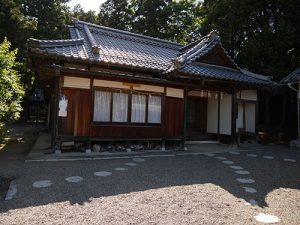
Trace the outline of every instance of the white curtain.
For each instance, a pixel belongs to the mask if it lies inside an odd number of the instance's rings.
[[[127,122],[128,108],[128,94],[119,92],[121,93],[113,93],[113,107],[112,122]]]
[[[102,91],[97,91],[95,92],[94,101],[94,121],[99,122],[109,122],[110,120],[110,112],[111,98],[111,94],[110,92]]]
[[[131,122],[136,123],[145,123],[146,104],[146,96],[144,95],[137,95],[133,94],[132,97],[132,105],[131,118]]]
[[[149,95],[148,110],[148,123],[161,123],[161,97],[159,96],[153,96]]]

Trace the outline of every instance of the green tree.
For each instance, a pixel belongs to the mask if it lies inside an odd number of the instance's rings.
[[[134,10],[134,15],[133,20],[132,29],[136,32],[151,36],[153,37],[164,38],[167,31],[166,26],[168,19],[169,14],[167,8],[171,1],[172,0],[132,0],[132,6]]]
[[[16,68],[20,66],[20,63],[16,62],[17,49],[10,51],[11,43],[5,38],[3,42],[0,45],[0,131],[3,130],[5,122],[16,120],[19,116],[22,109],[21,104],[22,97],[24,93],[22,85],[20,82],[20,75]]]
[[[196,0],[180,0],[176,1],[171,1],[165,9],[165,12],[167,19],[166,23],[163,25],[165,32],[163,38],[173,41],[176,41],[180,43],[185,44],[191,41],[191,33],[196,30],[197,30],[201,22],[200,14],[200,10],[201,4]]]
[[[98,16],[95,11],[90,10],[86,12],[83,9],[80,4],[77,4],[71,11],[71,17],[74,18],[87,22],[93,23],[96,24],[98,23]]]
[[[19,54],[19,58],[24,57],[25,55],[25,44],[28,38],[32,36],[32,32],[36,29],[36,21],[32,18],[25,16],[22,10],[23,10],[21,2],[17,0],[0,0],[0,40],[4,40],[5,36],[9,39],[14,47],[20,49]]]
[[[37,25],[37,29],[33,32],[32,31],[32,36],[38,39],[63,39],[68,36],[68,32],[67,25],[70,20],[69,8],[66,4],[69,0],[20,0],[22,7],[23,12],[26,17],[32,18],[36,21]]]
[[[201,9],[201,14],[203,18],[201,30],[203,34],[207,33],[214,28],[219,31],[224,45],[231,55],[242,67],[246,67],[253,71],[260,73],[274,76],[276,80],[280,80],[284,76],[285,76],[293,69],[299,65],[300,39],[299,41],[300,25],[299,15],[300,5],[300,1],[282,0],[270,0],[266,1],[252,0],[246,0],[242,1],[236,0],[221,0],[217,1],[209,0],[205,0]]]
[[[99,23],[102,25],[118,29],[129,30],[131,29],[132,17],[132,9],[127,0],[107,0],[107,1],[103,3],[100,7],[99,18]]]

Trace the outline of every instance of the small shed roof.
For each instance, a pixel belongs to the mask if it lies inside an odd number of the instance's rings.
[[[292,83],[299,82],[300,80],[300,67],[298,68],[292,72],[287,76],[281,80],[281,83]]]

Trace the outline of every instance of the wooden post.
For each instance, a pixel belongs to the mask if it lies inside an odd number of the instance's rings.
[[[234,89],[232,95],[232,114],[231,129],[232,141],[232,145],[236,145],[237,144],[236,140],[237,142],[236,131],[236,121],[238,113],[237,112],[238,107],[237,106],[237,92],[235,88]]]
[[[182,140],[182,150],[187,150],[186,145],[185,147],[186,137],[186,122],[187,106],[187,98],[188,92],[185,86],[184,91],[184,104],[183,119],[183,125]]]
[[[218,122],[217,127],[218,125],[217,130],[218,128],[217,133],[217,137],[219,141],[220,139],[220,93],[218,93]]]
[[[56,66],[55,68],[55,72],[54,91],[54,104],[52,116],[53,116],[52,123],[52,131],[51,142],[51,146],[53,149],[55,153],[61,153],[59,143],[57,143],[57,139],[58,121],[58,106],[59,102],[60,76],[60,67]]]

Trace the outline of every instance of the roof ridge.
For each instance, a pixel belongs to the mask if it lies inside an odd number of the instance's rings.
[[[90,26],[96,28],[102,29],[106,31],[108,31],[125,35],[128,35],[140,38],[149,40],[150,41],[154,41],[166,44],[171,45],[178,47],[182,47],[182,44],[179,44],[179,43],[166,40],[149,36],[141,34],[133,33],[135,32],[126,31],[118,29],[108,27],[96,24],[90,23],[76,19],[75,21],[74,19],[74,24],[76,27],[76,23]]]

